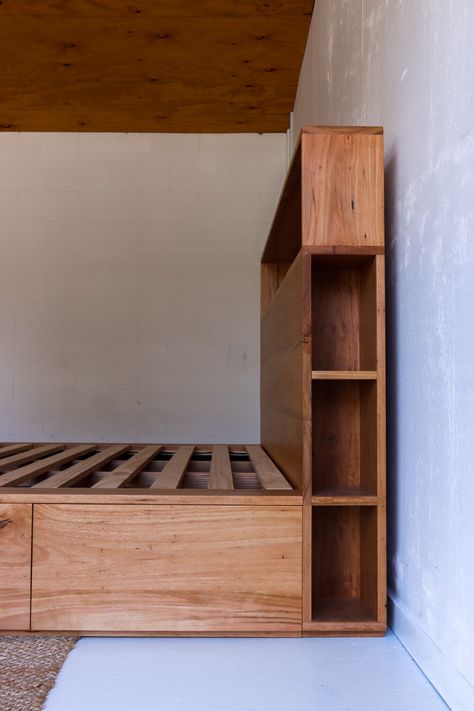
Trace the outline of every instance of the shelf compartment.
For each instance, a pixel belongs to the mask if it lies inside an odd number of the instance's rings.
[[[322,381],[313,381],[312,388],[313,496],[377,496],[377,383],[373,381]]]
[[[312,336],[313,340],[312,361],[312,369],[317,372],[326,371],[377,371],[377,328],[376,257],[368,255],[312,255]]]
[[[354,622],[377,621],[378,606],[377,591],[378,585],[377,562],[377,507],[324,507],[312,509],[312,622]]]

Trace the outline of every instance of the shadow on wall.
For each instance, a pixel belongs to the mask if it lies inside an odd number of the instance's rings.
[[[388,582],[389,590],[394,590],[396,578],[395,564],[397,549],[397,499],[396,495],[398,468],[397,456],[398,452],[398,411],[397,388],[397,281],[396,277],[397,245],[395,237],[396,233],[397,169],[397,156],[394,148],[387,158],[385,170],[385,220],[386,242],[386,315],[387,361],[387,497],[388,503],[387,522],[388,558]]]

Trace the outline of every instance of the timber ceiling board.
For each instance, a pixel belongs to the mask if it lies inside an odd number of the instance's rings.
[[[314,0],[145,0],[132,3],[121,0],[0,0],[0,129],[19,131],[250,132],[286,131],[294,101]]]

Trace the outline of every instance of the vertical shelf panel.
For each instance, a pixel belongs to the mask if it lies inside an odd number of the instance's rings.
[[[261,320],[261,444],[295,489],[302,489],[303,481],[303,463],[304,413],[303,352],[305,347],[304,338],[304,318],[303,311],[304,289],[303,282],[304,260],[301,251],[286,274],[271,304]]]

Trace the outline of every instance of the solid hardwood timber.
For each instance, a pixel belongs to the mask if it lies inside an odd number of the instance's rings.
[[[140,631],[139,636],[145,638],[149,637],[158,638],[166,637],[185,638],[189,637],[204,638],[273,638],[277,636],[279,638],[299,638],[303,636],[299,630],[294,632],[261,632],[257,631],[243,632],[221,632],[217,631],[207,632],[186,632],[166,630],[150,632],[146,631]],[[8,636],[44,637],[61,635],[62,636],[75,636],[75,630],[60,630],[49,632],[46,629],[41,631],[33,631],[23,632],[7,631]],[[86,637],[138,637],[137,632],[132,631],[111,631],[81,630],[81,636]],[[0,630],[0,638],[3,634]]]
[[[385,595],[385,409],[383,157],[383,129],[379,127],[304,126],[300,135],[262,257],[261,441],[289,480],[294,469],[302,471],[303,514],[303,634],[379,634],[386,626]],[[285,287],[294,271],[298,256],[280,287],[277,279],[280,263],[294,259],[300,248],[303,256],[301,286],[292,293]],[[290,321],[300,327],[299,315],[291,311],[291,302],[302,311],[302,345],[293,344],[294,361],[284,343]],[[280,328],[269,329],[268,318]],[[292,448],[281,445],[285,440],[292,442]],[[341,597],[347,601],[341,614]]]
[[[136,476],[139,472],[143,470],[146,466],[160,451],[161,445],[145,447],[124,463],[106,475],[90,488],[118,488],[124,485]]]
[[[261,447],[256,445],[248,445],[246,448],[253,464],[258,478],[260,482],[265,489],[291,489],[290,485],[282,475],[279,470]]]
[[[341,371],[336,370],[332,371],[312,371],[312,379],[315,380],[377,380],[377,371],[367,371],[349,370]]]
[[[304,125],[302,128],[302,133],[311,134],[321,134],[325,135],[332,134],[341,134],[348,135],[352,134],[363,135],[383,135],[383,127],[377,126],[320,126]]]
[[[373,620],[373,615],[368,605],[360,598],[316,598],[314,602],[314,607],[313,622],[323,622],[327,621],[336,622],[361,622]]]
[[[18,485],[44,473],[56,467],[93,451],[96,449],[94,445],[79,445],[79,446],[68,448],[60,453],[36,461],[18,469],[11,471],[0,476],[0,487]]]
[[[98,468],[99,465],[103,465],[115,458],[120,454],[125,452],[129,449],[129,445],[115,445],[104,450],[64,470],[51,475],[40,482],[35,484],[33,488],[51,488],[68,486],[72,486],[79,481]]]
[[[359,273],[357,269],[344,269],[321,267],[317,258],[313,258],[313,301],[312,320],[313,348],[313,370],[318,371],[370,370],[375,368],[375,362],[371,362],[369,367],[362,367],[360,358],[359,281]],[[332,266],[336,266],[339,258],[335,257],[331,259]]]
[[[0,460],[0,472],[6,471],[36,459],[39,459],[53,453],[61,451],[64,449],[64,445],[60,444],[54,444],[52,445],[43,445],[34,447],[25,452],[13,455]]]
[[[9,445],[5,445],[0,447],[0,458],[2,458],[23,452],[31,448],[33,446],[30,444],[11,444]]]
[[[261,263],[261,315],[265,314],[272,302],[292,263],[282,262]]]
[[[379,254],[376,258],[375,290],[376,294],[376,333],[377,368],[378,378],[376,396],[377,423],[372,446],[376,449],[377,465],[377,492],[381,502],[377,511],[377,555],[378,619],[386,625],[387,619],[386,588],[387,571],[386,508],[386,354],[385,331],[385,257]]]
[[[262,263],[293,262],[301,247],[302,214],[301,209],[301,192],[302,188],[301,175],[302,166],[301,161],[301,138],[296,145],[290,165],[271,226],[262,257]]]
[[[383,135],[354,132],[339,133],[322,131],[317,133],[302,132],[302,244],[307,245],[333,244],[362,246],[367,245],[382,246],[384,242],[384,191],[383,174],[384,168]]]
[[[313,381],[313,446],[315,454],[313,468],[313,491],[320,493],[335,489],[360,488],[368,491],[372,494],[377,494],[377,455],[373,440],[377,425],[376,397],[377,385],[373,380],[343,380],[331,381]]]
[[[32,506],[28,504],[16,504],[0,503],[0,630],[28,630],[30,626],[30,597],[31,561]]]
[[[0,503],[9,503],[102,504],[107,502],[119,505],[133,504],[138,505],[163,505],[168,504],[202,506],[200,505],[270,506],[274,505],[301,506],[302,502],[302,497],[300,492],[293,490],[235,489],[226,491],[203,489],[171,489],[164,491],[139,488],[124,488],[106,489],[73,487],[75,488],[52,488],[46,489],[6,487],[0,490]]]
[[[301,251],[290,268],[273,301],[261,321],[261,444],[294,488],[301,488],[303,483],[302,458],[303,453],[302,446],[304,424],[303,407],[304,398],[303,353],[305,346],[303,328],[303,300],[304,296],[303,273],[303,255]]]
[[[170,460],[166,464],[162,471],[158,473],[156,479],[151,485],[150,489],[174,489],[178,488],[186,472],[187,467],[194,451],[194,446],[180,446]]]
[[[340,637],[348,636],[349,637],[361,637],[384,636],[386,629],[386,624],[373,620],[362,620],[352,621],[336,620],[327,618],[326,620],[317,620],[304,623],[302,636],[329,637],[335,636]]]
[[[360,538],[359,509],[352,507],[323,507],[313,510],[313,608],[317,598],[355,598],[360,597]]]
[[[383,245],[359,246],[361,245],[305,245],[301,248],[307,253],[321,257],[333,256],[346,257],[345,265],[352,266],[362,263],[364,257],[380,255],[384,255],[385,249]]]
[[[38,504],[35,508],[33,553],[32,630],[61,630],[205,632],[301,632],[301,507],[175,506],[136,506],[58,505]]]
[[[381,622],[378,615],[378,563],[377,556],[378,540],[377,523],[378,513],[377,506],[367,507],[354,506],[348,507],[319,507],[313,509],[314,526],[313,575],[313,621],[331,619],[329,615],[334,614],[334,621],[344,621],[344,616],[348,615],[352,622],[362,618],[366,620]],[[338,608],[342,611],[335,615]]]
[[[354,493],[350,494],[340,493],[340,489],[338,492],[313,495],[311,500],[313,506],[375,506],[379,504],[379,497],[368,494],[358,494]]]
[[[212,450],[212,456],[208,481],[208,489],[234,489],[233,479],[228,447],[223,445],[215,445]]]

